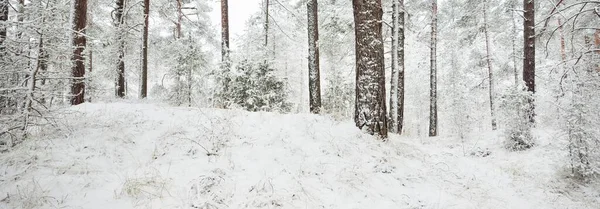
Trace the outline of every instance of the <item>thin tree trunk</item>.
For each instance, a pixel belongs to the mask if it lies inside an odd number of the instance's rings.
[[[388,135],[386,99],[385,80],[384,53],[382,30],[382,13],[381,0],[353,0],[353,5],[355,28],[356,87],[355,113],[354,118],[356,126],[366,131],[371,134],[377,135],[385,139]]]
[[[116,6],[117,6],[115,15],[116,19],[116,24],[115,24],[117,32],[118,53],[117,68],[117,75],[116,92],[116,96],[121,98],[125,97],[125,67],[124,58],[125,54],[124,49],[125,51],[125,45],[124,20],[125,20],[123,16],[125,0],[116,0]]]
[[[221,45],[222,59],[224,66],[229,66],[229,51],[230,47],[229,32],[229,23],[228,4],[228,0],[221,0],[221,21],[222,41]]]
[[[565,41],[563,28],[561,19],[559,16],[557,19],[560,38],[560,48],[561,58],[563,62],[565,62],[567,58],[566,51],[566,46]]]
[[[519,83],[519,77],[517,63],[517,40],[516,36],[513,36],[512,43],[512,56],[513,64],[514,84],[514,88],[517,89],[518,89]],[[514,10],[511,14],[511,17],[513,25],[512,30],[512,34],[517,34],[517,22],[516,24],[517,18],[516,20],[514,13],[515,13]]]
[[[7,30],[6,23],[8,19],[9,13],[9,0],[0,0],[0,61],[2,61],[6,54],[5,49],[4,42],[7,36]],[[7,112],[10,106],[10,99],[4,95],[9,91],[0,91],[0,114]],[[10,79],[8,76],[5,80],[0,81],[5,84],[11,84]],[[5,87],[4,85],[0,85],[0,87]]]
[[[150,4],[150,0],[144,0],[144,24],[142,42],[142,64],[141,81],[140,94],[140,98],[146,98],[147,96],[148,80],[148,46],[149,24],[149,18]]]
[[[221,0],[221,33],[222,31],[221,38],[221,45],[222,61],[221,66],[223,74],[224,72],[223,78],[224,76],[223,83],[223,92],[229,92],[229,86],[231,81],[230,74],[231,65],[230,54],[229,24],[228,0]],[[227,98],[219,98],[219,104],[224,108],[228,107],[226,103]]]
[[[36,83],[37,75],[41,68],[44,68],[45,62],[43,59],[45,54],[43,48],[43,35],[40,35],[39,39],[40,41],[38,45],[38,50],[39,54],[38,55],[37,66],[31,70],[28,76],[30,80],[27,84],[27,92],[23,112],[23,117],[24,122],[22,130],[23,132],[23,137],[25,137],[30,121],[30,117],[33,109],[33,103],[35,96]],[[42,18],[42,24],[45,22]]]
[[[404,87],[405,83],[404,79],[405,73],[405,20],[405,13],[404,0],[398,0],[398,21],[399,25],[398,30],[398,46],[397,50],[398,58],[398,74],[397,97],[397,132],[398,134],[402,134],[403,129],[404,113],[404,93],[405,95]]]
[[[18,24],[20,27],[24,20],[24,8],[25,4],[24,0],[18,0],[17,11],[17,20],[19,24]],[[17,40],[21,41],[20,40],[22,37],[23,31],[22,29],[18,29],[17,32]]]
[[[390,83],[389,106],[389,119],[388,123],[389,127],[389,132],[393,133],[397,132],[397,125],[396,121],[397,113],[398,107],[397,109],[398,79],[398,49],[399,45],[398,40],[398,29],[399,25],[398,14],[398,0],[393,0],[392,5],[392,10],[391,47],[391,74]]]
[[[436,49],[437,51],[437,0],[432,0],[432,12],[431,35],[431,43],[430,50],[431,48],[430,67],[430,106],[429,129],[429,136],[438,136],[438,125],[437,102],[437,60],[436,58],[437,54]]]
[[[494,79],[492,67],[491,53],[490,49],[491,47],[489,35],[488,19],[487,14],[488,3],[487,0],[483,0],[483,9],[484,25],[484,29],[486,52],[486,59],[488,71],[489,89],[490,110],[492,130],[496,130],[497,129],[497,125],[495,115],[495,111],[494,100],[495,96],[494,91]]]
[[[42,77],[43,76],[40,81],[40,86],[45,86],[46,82],[46,78],[45,77],[47,73],[48,65],[48,60],[49,56],[45,48],[44,44],[44,40],[42,35],[40,35],[40,41],[38,47],[38,59],[37,64],[38,72],[36,72],[36,75],[40,73]],[[43,92],[39,100],[41,104],[45,104],[45,96],[46,96]],[[36,78],[31,81],[36,82]]]
[[[389,102],[390,108],[389,120],[390,131],[400,134],[402,133],[403,126],[404,106],[404,32],[404,0],[393,0],[392,9],[392,61],[391,70],[392,77],[390,80],[390,87],[391,85]]]
[[[87,79],[88,89],[88,96],[87,100],[88,102],[92,102],[92,95],[94,92],[92,85],[93,80],[91,75],[93,71],[93,45],[89,44],[91,45],[88,45],[86,50],[88,50],[88,72],[89,74]],[[43,83],[45,83],[45,80],[43,80]]]
[[[0,50],[3,50],[4,48],[4,42],[7,36],[7,32],[6,21],[8,20],[9,12],[9,1],[7,0],[0,0]],[[2,55],[3,54],[0,54],[0,58]],[[0,53],[4,53],[2,52],[0,52]]]
[[[318,7],[317,0],[311,0],[307,3],[308,35],[308,42],[309,54],[308,58],[309,76],[309,99],[310,111],[315,114],[319,114],[321,107],[321,96],[320,81],[319,48],[318,44],[319,40],[318,25]]]
[[[83,55],[83,52],[86,46],[86,40],[85,31],[87,19],[87,0],[79,0],[74,2],[73,29],[73,38],[72,42],[74,49],[71,59],[73,63],[72,70],[72,76],[73,78],[71,86],[71,96],[72,94],[71,103],[72,105],[76,105],[80,104],[84,102],[85,90],[85,84],[84,80],[85,74],[85,59]]]
[[[183,15],[182,8],[182,4],[181,0],[176,0],[177,6],[177,11],[178,15],[176,27],[176,39],[180,39],[182,36],[182,23]]]
[[[265,14],[264,31],[264,45],[266,51],[268,44],[269,26],[269,0],[265,0],[264,11],[265,9]]]
[[[535,27],[535,5],[534,0],[523,0],[524,6],[524,49],[523,72],[523,79],[525,83],[527,91],[531,92],[533,98],[529,98],[528,101],[529,105],[526,116],[531,123],[534,123],[535,111],[533,95],[535,94]]]

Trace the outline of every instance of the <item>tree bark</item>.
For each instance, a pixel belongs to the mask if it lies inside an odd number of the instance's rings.
[[[176,0],[177,8],[177,14],[176,31],[175,38],[178,39],[180,39],[182,36],[182,25],[181,27],[183,17],[182,6],[181,0]]]
[[[403,128],[404,114],[404,110],[405,78],[404,80],[405,72],[405,11],[404,0],[399,0],[398,17],[399,24],[398,31],[398,66],[398,75],[397,98],[397,133],[402,135]]]
[[[140,94],[140,98],[145,98],[147,97],[148,75],[148,46],[149,24],[149,18],[150,4],[150,0],[144,0],[144,25],[142,41],[142,64],[141,81]]]
[[[85,59],[83,55],[83,52],[86,46],[86,39],[85,32],[87,21],[87,0],[79,0],[74,2],[73,17],[73,38],[72,42],[74,49],[71,59],[73,63],[72,70],[72,76],[73,78],[71,86],[71,104],[76,105],[80,104],[84,102],[85,90],[85,84],[84,80],[85,74]]]
[[[265,14],[264,31],[264,44],[265,50],[267,49],[268,45],[269,26],[269,0],[265,0],[265,6],[264,4]]]
[[[222,48],[221,47],[222,57],[222,61],[225,66],[229,66],[229,61],[230,63],[229,56],[230,43],[229,36],[229,23],[228,4],[228,0],[221,0],[221,20],[222,40],[221,44]]]
[[[9,1],[7,0],[0,0],[0,51],[0,57],[2,57],[3,56],[4,42],[6,38],[7,34],[7,29],[6,24],[5,24],[8,19],[9,13]]]
[[[404,43],[405,39],[404,30],[404,0],[393,0],[392,9],[392,63],[391,67],[392,71],[392,77],[390,81],[391,86],[389,103],[390,107],[390,119],[389,124],[391,132],[402,133],[403,126],[404,106]]]
[[[389,118],[388,122],[389,128],[389,132],[395,133],[397,128],[396,118],[397,116],[397,94],[398,78],[398,61],[398,23],[399,25],[398,16],[398,0],[392,0],[392,9],[391,46],[391,74],[390,83],[389,106]]]
[[[560,48],[561,58],[563,62],[565,62],[567,58],[566,51],[566,46],[565,41],[563,28],[561,19],[559,16],[557,19],[558,25],[559,29],[558,27],[560,38]]]
[[[514,84],[514,88],[518,90],[519,83],[519,79],[518,67],[517,59],[518,61],[517,54],[517,41],[518,43],[516,36],[513,36],[512,41],[512,56],[513,68]],[[511,17],[513,26],[512,28],[512,32],[513,34],[517,34],[517,25],[515,16],[515,12],[511,12]]]
[[[535,94],[535,27],[535,5],[534,0],[524,0],[524,30],[524,49],[523,72],[523,79],[525,83],[527,91],[531,92],[533,98],[529,98],[528,101],[529,105],[526,116],[531,123],[535,123],[535,111],[533,95]]]
[[[432,12],[431,35],[431,45],[430,47],[431,51],[430,64],[430,103],[429,132],[429,136],[438,136],[438,125],[437,102],[437,58],[436,60],[437,52],[437,0],[432,0]]]
[[[384,52],[382,32],[382,13],[381,0],[353,0],[353,8],[355,28],[356,86],[355,114],[354,118],[356,126],[366,131],[371,134],[380,136],[385,139],[388,134],[386,100],[385,79],[384,56]]]
[[[490,49],[491,47],[489,35],[488,19],[487,14],[488,3],[487,0],[483,0],[483,4],[484,30],[485,41],[486,53],[486,60],[488,71],[489,89],[490,110],[492,130],[497,130],[497,125],[495,115],[495,111],[494,100],[495,96],[494,87],[494,76],[492,68],[491,51]]]
[[[222,80],[223,90],[221,91],[228,93],[229,91],[229,87],[231,80],[230,70],[231,70],[230,50],[229,23],[228,0],[221,0],[221,29],[222,33],[221,40],[222,38],[221,45],[222,61],[221,66],[224,79]],[[219,105],[224,108],[228,107],[226,103],[226,98],[219,98]]]
[[[309,84],[309,100],[310,109],[311,113],[318,114],[320,113],[321,105],[320,72],[319,57],[319,48],[318,44],[319,40],[318,25],[318,7],[317,0],[311,0],[307,3],[308,35],[308,42],[309,54],[308,58]]]
[[[116,16],[115,24],[117,32],[117,39],[118,49],[117,54],[118,58],[117,63],[117,75],[116,92],[116,96],[121,98],[125,97],[125,65],[124,61],[125,51],[124,53],[125,47],[125,43],[124,21],[123,13],[124,11],[124,6],[125,0],[116,0],[116,9],[115,18]]]

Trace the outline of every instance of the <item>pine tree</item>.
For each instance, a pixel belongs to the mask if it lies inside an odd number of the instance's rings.
[[[71,96],[72,94],[71,103],[72,105],[76,105],[80,104],[84,102],[85,90],[85,85],[84,81],[85,73],[85,61],[83,52],[86,46],[86,39],[85,32],[87,21],[87,0],[80,0],[74,2],[73,14],[73,38],[72,42],[74,49],[71,58],[73,65],[71,69],[73,78],[71,86]]]
[[[534,101],[533,97],[535,94],[535,60],[536,62],[535,53],[535,36],[536,38],[535,29],[535,0],[523,0],[524,10],[524,29],[524,48],[523,71],[523,80],[526,86],[526,90],[531,93],[532,97],[528,98],[529,108],[527,112],[526,116],[531,123],[534,123],[535,111]]]
[[[228,0],[221,0],[221,53],[222,57],[221,64],[221,71],[220,73],[222,77],[220,80],[220,84],[222,85],[221,94],[224,92],[228,92],[230,87],[231,77],[230,79],[231,69],[230,51],[229,28],[229,21],[228,4]],[[227,95],[220,95],[218,100],[219,105],[224,108],[228,105],[223,102],[227,99]]]
[[[6,21],[8,20],[9,10],[9,1],[7,0],[0,0],[0,57],[2,57],[4,52],[3,53],[4,47],[4,42],[6,38],[7,34],[7,30]]]
[[[149,18],[150,4],[150,0],[144,0],[144,25],[142,39],[142,67],[140,87],[140,98],[146,98],[147,96],[148,82],[148,48]]]
[[[367,131],[368,133],[376,135],[386,139],[388,134],[385,82],[384,53],[382,31],[382,13],[381,0],[353,0],[353,4],[355,28],[356,83],[356,89],[355,112],[354,119],[356,126]]]
[[[124,12],[125,0],[116,0],[115,17],[114,23],[117,33],[116,38],[117,48],[117,64],[116,68],[117,78],[115,92],[116,96],[121,98],[125,97],[125,63],[124,59],[125,55],[125,37],[124,22],[125,24]]]
[[[488,76],[489,88],[488,86],[489,96],[491,121],[492,129],[495,130],[497,129],[497,125],[495,115],[495,110],[494,101],[495,97],[494,86],[494,74],[492,68],[491,50],[489,33],[488,24],[488,17],[487,13],[488,8],[488,4],[487,0],[483,0],[482,5],[483,3],[483,27],[485,40],[486,58],[486,62],[488,70]]]
[[[432,8],[431,37],[430,48],[431,52],[430,59],[430,105],[429,128],[429,136],[438,136],[438,124],[437,101],[437,40],[437,14],[438,10],[437,5],[437,0],[432,0]]]
[[[309,54],[308,58],[309,84],[309,99],[310,111],[315,114],[319,113],[321,109],[321,90],[320,83],[319,52],[319,48],[318,44],[319,40],[318,19],[318,7],[317,0],[311,0],[307,3],[308,35],[308,42]]]
[[[404,60],[404,43],[405,39],[404,30],[405,21],[404,17],[405,11],[404,4],[404,0],[393,0],[392,9],[392,47],[391,71],[392,77],[390,80],[391,87],[390,92],[390,113],[389,119],[390,131],[400,134],[402,133],[404,112],[404,71],[405,67]]]

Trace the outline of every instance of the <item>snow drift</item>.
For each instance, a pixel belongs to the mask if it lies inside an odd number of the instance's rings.
[[[209,209],[272,208],[337,208],[342,209],[375,208],[379,209],[454,208],[464,209],[497,208],[598,208],[600,196],[597,187],[578,185],[568,179],[568,160],[562,144],[553,139],[554,132],[541,132],[538,146],[526,152],[509,152],[502,150],[502,141],[492,134],[481,135],[486,137],[465,142],[449,138],[409,138],[392,136],[389,142],[382,142],[357,130],[351,122],[337,122],[327,117],[304,114],[286,115],[212,109],[178,108],[157,105],[116,103],[112,104],[86,104],[68,109],[57,115],[55,126],[37,130],[31,138],[10,152],[0,154],[0,208],[205,208]]]

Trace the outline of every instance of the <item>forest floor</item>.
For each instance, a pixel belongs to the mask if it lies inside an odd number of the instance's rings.
[[[328,117],[302,114],[251,113],[242,111],[172,107],[152,104],[112,103],[82,104],[56,114],[55,124],[36,130],[31,138],[10,152],[0,154],[0,208],[83,208],[87,209],[156,208],[174,208],[239,209],[243,208],[372,209],[434,209],[501,209],[531,208],[584,209],[600,208],[600,190],[598,184],[580,184],[569,178],[568,157],[565,144],[556,139],[557,132],[537,130],[538,145],[528,151],[516,152],[505,151],[501,139],[494,133],[485,134],[484,138],[463,141],[453,138],[428,138],[391,136],[389,142],[382,142],[357,130],[351,121],[338,122]]]

